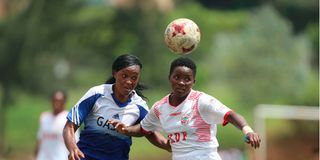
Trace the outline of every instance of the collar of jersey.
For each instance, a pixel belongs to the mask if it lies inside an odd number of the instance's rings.
[[[131,98],[129,98],[127,102],[120,102],[120,101],[116,99],[115,95],[112,93],[111,94],[111,95],[115,103],[120,107],[124,107],[128,105],[131,101]]]

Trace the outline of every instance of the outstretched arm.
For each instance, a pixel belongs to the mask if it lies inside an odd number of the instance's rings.
[[[231,123],[239,129],[245,134],[246,142],[252,144],[250,145],[254,148],[258,148],[260,145],[261,139],[260,139],[258,134],[254,132],[251,128],[247,123],[245,119],[241,115],[236,113],[237,112],[231,112],[227,118],[227,121]]]
[[[149,134],[147,133],[145,133],[141,131],[141,127],[140,124],[138,124],[131,126],[127,126],[124,124],[118,121],[108,120],[108,123],[113,125],[114,127],[118,132],[128,136],[139,137],[145,136]]]
[[[64,141],[66,146],[69,151],[69,153],[68,160],[80,160],[81,158],[85,158],[84,154],[82,153],[76,144],[75,139],[75,133],[79,126],[78,126],[73,123],[69,121],[67,121],[63,130],[63,135]]]
[[[118,132],[128,136],[132,136],[137,137],[145,136],[149,141],[149,142],[158,147],[168,151],[171,152],[171,146],[168,139],[166,139],[163,135],[158,132],[152,132],[146,133],[148,132],[142,132],[141,126],[142,125],[138,124],[131,126],[125,126],[125,124],[121,123],[121,122],[109,120],[108,123],[112,124]]]

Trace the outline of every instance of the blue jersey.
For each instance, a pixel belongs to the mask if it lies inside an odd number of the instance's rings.
[[[84,122],[84,130],[81,131],[80,138],[78,145],[79,149],[84,153],[86,157],[85,159],[106,160],[127,160],[132,142],[131,137],[118,133],[111,124],[106,123],[111,119],[119,121],[129,126],[139,123],[145,116],[149,110],[145,101],[134,92],[133,96],[128,101],[124,103],[119,102],[115,97],[112,90],[112,84],[105,84],[93,87],[85,94],[69,112],[67,116],[68,120],[79,126]]]

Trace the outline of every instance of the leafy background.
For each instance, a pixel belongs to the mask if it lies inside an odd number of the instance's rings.
[[[150,87],[145,93],[149,99],[150,106],[158,99],[167,94],[170,90],[167,78],[170,62],[178,56],[168,50],[163,41],[163,33],[167,25],[174,19],[184,17],[194,20],[201,29],[201,41],[197,49],[187,56],[195,60],[198,66],[197,82],[194,88],[215,96],[225,104],[245,117],[253,125],[253,111],[255,106],[262,103],[315,106],[319,107],[319,2],[315,0],[302,1],[298,0],[231,0],[227,1],[185,0],[60,0],[53,1],[45,0],[5,0],[0,2],[0,122],[0,148],[3,159],[32,159],[39,116],[41,112],[50,109],[49,94],[55,89],[65,89],[68,93],[68,110],[72,107],[77,101],[90,87],[103,83],[111,74],[111,63],[119,54],[132,53],[141,58],[143,65],[141,81]],[[249,149],[242,141],[242,133],[230,125],[223,128],[219,126],[218,137],[221,149],[237,148],[245,152]],[[150,159],[146,157],[169,158],[170,154],[155,148],[142,138],[135,138],[131,154],[134,159]],[[279,130],[280,126],[286,126],[280,133],[287,136],[298,134],[294,130],[306,124],[298,122],[284,122],[269,123],[270,133]],[[319,135],[317,121],[302,134]],[[315,136],[318,144],[319,138]]]

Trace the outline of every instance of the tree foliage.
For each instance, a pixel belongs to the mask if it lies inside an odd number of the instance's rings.
[[[111,64],[116,56],[126,53],[131,53],[140,57],[143,63],[143,67],[141,81],[151,86],[153,90],[169,90],[167,77],[170,63],[173,59],[179,56],[172,53],[167,49],[163,41],[163,34],[166,26],[174,19],[184,17],[192,19],[199,25],[201,32],[201,43],[191,55],[185,55],[197,61],[198,69],[196,88],[206,87],[223,89],[226,93],[230,93],[228,99],[236,99],[247,105],[253,105],[263,102],[306,104],[318,104],[318,95],[313,88],[318,88],[318,76],[310,70],[310,57],[313,57],[313,68],[318,68],[319,31],[318,16],[314,14],[318,8],[315,1],[285,0],[267,1],[272,7],[253,8],[265,3],[266,1],[237,0],[231,1],[176,1],[176,8],[169,12],[158,12],[155,1],[139,0],[134,1],[132,6],[128,8],[115,7],[98,0],[30,0],[23,11],[13,14],[0,22],[0,75],[1,104],[0,109],[0,145],[2,145],[6,108],[14,99],[12,91],[15,87],[28,93],[45,95],[53,90],[58,88],[71,89],[90,86],[101,83],[111,74]],[[15,0],[8,3],[19,2]],[[313,50],[313,56],[309,55]]]
[[[220,33],[215,39],[212,58],[214,66],[212,74],[218,83],[223,85],[230,89],[234,92],[238,92],[243,103],[251,103],[252,105],[260,103],[291,103],[301,94],[299,94],[306,86],[311,74],[310,59],[311,51],[310,46],[310,42],[306,36],[302,35],[292,35],[292,29],[288,22],[283,19],[272,7],[268,6],[257,11],[251,15],[248,25],[239,32],[233,33]]]

